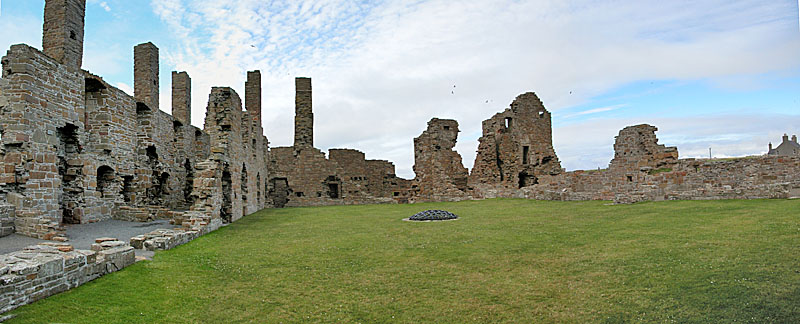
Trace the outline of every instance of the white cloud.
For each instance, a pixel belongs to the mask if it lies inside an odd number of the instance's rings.
[[[193,81],[194,124],[201,125],[210,86],[233,86],[243,97],[245,70],[261,69],[265,131],[274,146],[291,145],[293,134],[293,77],[312,76],[314,85],[315,137],[318,148],[347,147],[363,150],[369,158],[388,159],[396,163],[399,175],[410,177],[413,158],[412,138],[420,134],[431,117],[458,119],[462,133],[457,146],[467,166],[471,166],[482,121],[506,107],[516,95],[526,91],[536,91],[551,111],[590,102],[591,98],[632,81],[657,79],[688,80],[741,77],[797,67],[800,54],[791,1],[715,1],[691,2],[653,1],[480,1],[388,1],[377,4],[360,4],[350,1],[325,0],[266,4],[255,0],[153,0],[154,10],[181,42],[161,55],[176,70],[189,71]],[[564,165],[593,165],[609,155],[589,148],[580,150],[556,136],[556,148]],[[591,130],[566,127],[553,132],[573,130],[581,134],[589,132],[610,141],[623,124],[604,120],[601,129]],[[610,106],[583,112],[587,114],[613,110]],[[661,126],[653,117],[648,122]]]
[[[134,92],[133,87],[127,84],[122,82],[119,82],[115,84],[115,86],[129,95],[133,96]]]

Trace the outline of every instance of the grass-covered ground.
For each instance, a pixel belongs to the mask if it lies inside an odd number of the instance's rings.
[[[800,321],[800,200],[708,201],[678,201],[607,206],[605,202],[552,202],[499,199],[450,203],[273,209],[261,211],[174,250],[156,253],[153,261],[144,261],[73,290],[13,311],[18,316],[9,323],[158,323],[185,322],[202,323],[261,322],[432,323],[497,322],[533,323],[550,322],[709,322],[796,323]],[[400,220],[423,209],[446,209],[461,216],[457,221],[414,223]]]

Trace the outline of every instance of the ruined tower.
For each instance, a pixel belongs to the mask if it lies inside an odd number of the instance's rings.
[[[247,71],[247,80],[245,84],[245,108],[257,125],[261,125],[261,74],[259,70]]]
[[[152,110],[157,110],[159,107],[159,50],[153,43],[149,42],[138,45],[134,47],[134,97],[137,103],[142,103]]]
[[[436,201],[459,200],[466,198],[468,171],[463,165],[460,154],[454,149],[459,131],[457,120],[433,118],[428,123],[427,129],[418,137],[414,138],[414,148],[415,162],[413,168],[416,175],[415,180],[414,201]]]
[[[561,166],[553,148],[552,141],[551,116],[535,93],[528,92],[518,96],[507,109],[482,122],[483,134],[479,141],[479,146],[470,180],[471,185],[486,184],[520,188],[538,183],[538,178],[542,175],[554,175],[562,172]]]
[[[295,81],[296,89],[295,114],[295,130],[294,147],[297,149],[308,147],[313,147],[313,122],[311,78],[298,77]]]
[[[191,79],[187,72],[182,72],[172,71],[172,114],[175,119],[180,121],[185,125],[191,124]]]
[[[42,45],[44,53],[69,67],[80,68],[82,64],[84,30],[85,0],[49,0],[45,2]]]

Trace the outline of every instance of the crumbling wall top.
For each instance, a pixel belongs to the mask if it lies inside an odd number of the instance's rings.
[[[640,124],[623,128],[615,139],[614,149],[615,155],[610,164],[610,169],[625,169],[638,170],[642,168],[659,168],[669,166],[677,162],[678,156],[678,152],[676,147],[667,147],[664,145],[659,145],[655,133],[658,129],[656,127],[646,124]]]

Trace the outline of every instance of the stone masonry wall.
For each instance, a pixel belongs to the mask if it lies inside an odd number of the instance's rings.
[[[191,195],[196,199],[189,212],[195,215],[204,215],[212,219],[220,219],[224,222],[232,222],[245,215],[259,210],[267,205],[265,180],[269,175],[267,168],[268,153],[266,152],[267,140],[262,134],[260,126],[254,129],[253,122],[248,113],[242,111],[242,104],[238,95],[233,89],[224,87],[214,87],[209,97],[204,129],[210,138],[210,155],[207,160],[198,164],[198,171],[194,179],[194,191]]]
[[[377,160],[366,160],[363,152],[350,149],[333,149],[329,151],[330,159],[320,150],[313,147],[313,122],[311,78],[296,78],[296,88],[295,145],[291,147],[279,147],[271,149],[269,155],[269,175],[266,192],[270,205],[275,207],[380,203],[395,203],[407,198],[407,180],[396,178],[394,165],[387,161]]]
[[[83,190],[91,179],[86,173],[80,155],[87,142],[85,100],[85,79],[82,73],[66,67],[33,47],[22,45],[13,45],[2,60],[4,84],[2,92],[6,98],[4,107],[0,107],[0,156],[3,166],[0,178],[0,195],[16,206],[16,231],[27,235],[41,238],[57,234],[66,208],[72,213],[66,218],[81,217],[83,210]]]
[[[620,131],[618,136],[615,139],[614,150],[615,154],[610,164],[609,168],[615,170],[626,170],[639,171],[644,169],[648,170],[669,167],[676,163],[678,159],[678,152],[676,147],[667,147],[657,144],[658,140],[655,134],[657,128],[653,126],[644,124],[637,125],[626,127]]]
[[[483,188],[481,197],[514,197],[549,200],[612,200],[618,203],[629,203],[648,200],[667,200],[785,198],[796,196],[800,191],[800,158],[763,156],[729,159],[677,159],[678,153],[675,148],[657,144],[656,128],[649,125],[638,125],[624,128],[617,137],[615,145],[615,157],[608,169],[566,172],[558,175],[541,177],[538,184],[517,190],[499,187]]]
[[[479,141],[478,150],[472,172],[469,179],[470,187],[491,186],[499,184],[507,188],[520,188],[538,183],[538,178],[544,175],[554,175],[563,172],[552,145],[551,116],[537,96],[531,92],[519,95],[512,103],[511,107],[483,122],[483,134]]]
[[[413,169],[416,175],[411,195],[414,201],[437,201],[460,200],[468,198],[467,190],[468,170],[463,166],[461,156],[454,149],[459,131],[458,124],[455,120],[433,118],[428,123],[427,129],[418,137],[414,139],[414,145],[415,163]]]
[[[126,243],[118,241],[104,241],[93,245],[92,250],[74,250],[71,245],[63,243],[47,243],[30,246],[21,251],[0,255],[0,314],[18,307],[73,288],[104,275],[120,270],[134,263],[135,259],[133,248]]]
[[[211,222],[215,213],[207,211],[209,201],[196,202],[201,197],[222,196],[223,184],[212,187],[201,176],[213,171],[219,178],[226,172],[235,178],[224,184],[234,198],[230,202],[228,222],[267,206],[268,144],[259,121],[253,114],[241,111],[241,103],[233,102],[214,114],[231,115],[224,124],[208,124],[215,131],[213,136],[190,124],[191,78],[184,72],[173,72],[173,117],[159,109],[158,48],[150,42],[134,47],[134,97],[110,85],[100,77],[79,69],[82,52],[83,0],[47,0],[45,8],[45,53],[26,45],[13,45],[2,59],[3,76],[0,80],[0,199],[13,206],[13,214],[1,218],[0,225],[4,234],[12,229],[21,234],[46,239],[63,235],[62,225],[94,222],[112,218],[137,221],[168,219],[179,226],[185,221]],[[63,33],[76,29],[81,37],[62,39]],[[260,98],[260,83],[248,87]],[[221,165],[208,165],[215,152],[214,162]],[[202,207],[189,213],[196,205]]]

